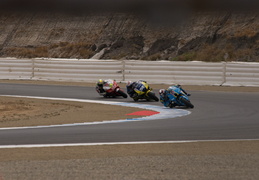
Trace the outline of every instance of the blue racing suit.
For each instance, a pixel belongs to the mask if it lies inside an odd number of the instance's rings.
[[[164,90],[166,91],[162,94],[160,94],[160,102],[166,107],[170,107],[171,105],[171,101],[168,96],[168,90]]]
[[[165,107],[169,107],[172,108],[176,106],[177,106],[177,104],[171,100],[168,96],[169,95],[169,91],[170,87],[173,87],[171,86],[166,90],[165,90],[163,94],[160,94],[160,101]],[[180,85],[174,85],[179,88],[184,92],[182,93],[184,93],[188,96],[190,96],[190,94],[189,94],[183,89],[182,89]]]

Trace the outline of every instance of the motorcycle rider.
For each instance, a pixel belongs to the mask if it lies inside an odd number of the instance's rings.
[[[188,96],[192,95],[190,94],[189,94],[180,86],[182,85],[177,84],[175,85],[169,86],[169,88],[167,89],[160,89],[159,92],[160,97],[160,101],[165,107],[169,107],[172,108],[176,106],[177,105],[174,101],[173,103],[168,96],[169,90],[170,92],[170,87],[174,86],[180,88],[182,92]]]
[[[147,82],[143,80],[137,80],[139,81],[131,82],[133,81],[128,81],[127,86],[126,84],[127,92],[131,98],[133,98],[139,95],[134,91],[136,90],[134,90],[136,86],[142,82],[146,82],[145,83]]]
[[[107,80],[99,79],[97,83],[96,84],[96,91],[101,95],[105,97],[108,97],[109,95],[110,94],[106,92],[103,87],[109,85],[111,88],[113,84],[113,80],[109,79]]]

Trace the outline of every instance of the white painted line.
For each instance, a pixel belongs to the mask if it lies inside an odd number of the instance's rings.
[[[128,107],[132,107],[151,110],[159,112],[158,114],[155,114],[151,116],[129,119],[116,120],[92,122],[77,123],[69,124],[54,125],[42,126],[38,126],[18,127],[12,127],[0,128],[0,130],[7,130],[20,129],[39,128],[60,127],[69,126],[90,125],[104,124],[113,123],[120,123],[134,121],[154,120],[161,119],[168,119],[188,115],[192,112],[186,110],[180,109],[174,109],[166,108],[162,106],[158,106],[145,104],[133,103],[120,102],[110,101],[104,101],[90,100],[82,99],[62,98],[42,97],[29,96],[1,95],[0,96],[13,97],[25,98],[40,99],[49,100],[68,101],[81,102],[105,104],[123,106]]]
[[[171,144],[186,143],[190,143],[209,142],[228,142],[247,141],[259,141],[259,139],[228,139],[226,140],[193,140],[175,141],[148,141],[130,142],[115,142],[97,143],[80,143],[62,144],[37,144],[19,145],[2,145],[1,144],[0,149],[17,148],[33,148],[52,147],[69,147],[88,146],[94,146],[113,145],[127,145],[152,144]]]

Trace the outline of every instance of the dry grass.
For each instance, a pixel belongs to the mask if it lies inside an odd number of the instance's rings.
[[[207,62],[212,62],[231,61],[241,61],[246,62],[255,61],[253,62],[259,61],[253,58],[253,56],[255,52],[256,51],[250,48],[243,48],[235,49],[233,45],[229,44],[225,45],[225,46],[214,44],[211,45],[207,44],[200,50],[195,52],[188,52],[176,57],[171,60],[176,61],[190,61],[195,60]]]
[[[27,58],[45,57],[66,58],[85,58],[85,59],[89,58],[94,55],[94,52],[93,45],[89,43],[81,42],[72,42],[74,43],[66,42],[60,42],[58,43],[52,44],[48,46],[32,47],[14,47],[5,49],[5,53],[10,57]]]
[[[238,38],[243,37],[252,38],[256,36],[257,35],[259,26],[255,29],[252,27],[247,27],[242,29],[236,30],[238,31],[234,33],[234,37]]]
[[[143,57],[143,60],[149,60],[154,61],[159,60],[163,57],[161,57],[161,53],[157,53],[155,54],[151,54],[153,55]]]
[[[197,60],[205,61],[216,62],[225,61],[224,56],[226,53],[231,54],[230,52],[232,48],[224,48],[222,49],[214,45],[205,45],[205,47],[200,50],[202,51],[197,52],[196,59],[197,57]],[[230,50],[227,50],[228,49]]]
[[[185,53],[172,59],[174,61],[191,61],[196,59],[197,53],[193,52],[189,52]]]
[[[25,47],[13,47],[15,48],[10,48],[6,49],[6,54],[9,56],[13,57],[26,58],[43,57],[49,57],[48,54],[48,48],[46,47],[27,48]]]

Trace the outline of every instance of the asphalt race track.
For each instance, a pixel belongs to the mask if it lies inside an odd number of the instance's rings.
[[[190,91],[191,95],[191,101],[195,107],[189,110],[191,114],[186,116],[168,119],[145,121],[105,124],[57,127],[30,129],[0,130],[0,145],[46,144],[71,143],[88,143],[111,142],[125,142],[148,141],[171,141],[194,140],[220,140],[259,139],[259,113],[258,109],[259,93],[219,92],[195,91]],[[69,98],[99,100],[111,100],[99,97],[92,87],[69,86],[51,85],[17,84],[0,83],[0,95],[10,95],[33,96],[48,97]],[[132,99],[115,98],[111,101],[129,102],[133,102]],[[161,102],[136,102],[147,104],[162,106]],[[157,88],[154,93],[158,94]]]

